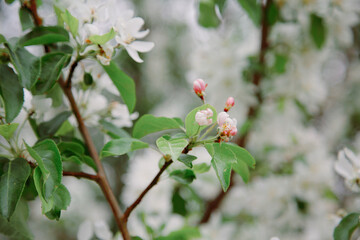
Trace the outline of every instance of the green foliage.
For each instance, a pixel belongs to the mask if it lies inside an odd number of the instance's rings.
[[[61,142],[57,145],[61,154],[63,161],[71,161],[80,164],[84,163],[94,169],[95,173],[97,171],[97,167],[92,158],[86,155],[85,154],[85,149],[83,145],[79,142],[74,140],[73,141],[65,142]]]
[[[201,26],[208,28],[213,28],[218,27],[219,23],[220,25],[220,20],[217,15],[216,13],[215,6],[215,1],[213,0],[200,0],[199,2],[199,6],[198,21]]]
[[[178,139],[167,139],[163,137],[161,137],[156,140],[156,144],[160,151],[167,156],[170,156],[174,161],[178,159],[182,152],[188,144],[188,142],[187,140],[182,138]]]
[[[108,33],[101,35],[93,35],[89,37],[89,39],[92,43],[102,45],[106,43],[115,37],[116,33],[113,28]]]
[[[315,14],[311,14],[310,17],[310,35],[314,43],[318,49],[321,49],[323,46],[326,40],[327,31],[326,28],[323,18]]]
[[[193,166],[192,161],[196,160],[197,158],[196,156],[185,154],[181,154],[178,159],[181,162],[187,166],[187,167],[192,168]]]
[[[276,3],[272,2],[269,4],[269,8],[268,6],[266,14],[267,20],[267,24],[271,26],[272,26],[278,21],[279,15],[279,11],[277,7]]]
[[[25,48],[21,47],[16,44],[15,45],[8,43],[5,44],[9,51],[11,60],[17,72],[22,86],[30,90],[34,85],[40,75],[41,66],[40,59],[28,52]]]
[[[122,155],[135,150],[146,148],[148,147],[148,144],[137,139],[131,138],[119,138],[121,139],[116,139],[112,140],[107,143],[106,143],[101,152],[101,157],[114,156]]]
[[[61,210],[66,210],[69,205],[70,205],[71,197],[69,192],[66,187],[62,184],[55,190],[55,191],[53,195],[53,207],[50,211],[46,213],[46,215],[49,219],[53,219],[60,220]]]
[[[220,143],[205,144],[205,147],[212,158],[211,163],[215,171],[220,182],[224,192],[228,189],[230,182],[231,170],[233,169],[243,178],[244,182],[247,182],[249,178],[249,174],[247,166],[254,167],[255,161],[251,155],[244,149],[238,146],[224,143],[220,144]]]
[[[14,120],[14,119],[19,113],[23,105],[24,98],[23,89],[21,85],[19,84],[18,79],[16,75],[12,69],[6,65],[0,64],[0,95],[4,104],[3,105],[5,109],[5,120],[9,123]]]
[[[89,86],[93,84],[94,81],[92,75],[89,73],[85,72],[84,75],[83,82],[84,80],[85,85]]]
[[[58,130],[61,126],[69,117],[72,113],[70,111],[66,111],[59,114],[50,120],[46,122],[39,124],[38,128],[39,136],[42,138],[53,136]]]
[[[356,228],[360,227],[360,223],[359,219],[360,217],[360,213],[351,213],[344,217],[335,229],[333,234],[334,240],[350,240],[351,238],[352,233],[354,232]]]
[[[25,159],[21,158],[17,158],[13,160],[10,160],[2,166],[2,172],[3,172],[0,176],[0,215],[1,215],[9,220],[12,215],[13,214],[22,194],[26,182],[30,174],[31,169],[29,165]]]
[[[28,214],[28,207],[26,203],[22,201],[20,201],[13,215],[9,221],[5,218],[1,216],[0,217],[0,233],[4,235],[10,240],[32,240],[34,239],[30,230],[27,224]]]
[[[152,115],[148,114],[144,114],[135,124],[133,130],[133,137],[137,138],[141,138],[151,133],[153,133],[169,129],[177,129],[181,128],[181,126],[177,118],[156,117]]]
[[[288,57],[286,55],[276,54],[275,57],[275,61],[272,67],[272,71],[276,73],[281,74],[285,73],[286,69],[286,66],[288,61]]]
[[[169,176],[175,180],[183,184],[190,184],[195,178],[196,180],[196,176],[195,174],[192,170],[188,169],[183,169],[185,170],[175,170],[170,173]]]
[[[104,131],[112,138],[114,139],[123,138],[131,138],[130,134],[128,133],[124,130],[118,127],[111,123],[104,120],[101,120],[99,121],[102,126]]]
[[[6,0],[4,1],[8,4],[12,4],[15,0]]]
[[[210,170],[211,166],[205,163],[200,163],[202,164],[197,164],[193,166],[193,171],[196,173],[200,173],[198,174],[208,172]]]
[[[46,27],[42,26],[38,26],[40,27],[35,27],[34,29],[19,40],[19,44],[23,46],[36,45],[43,45],[60,42],[68,42],[69,40],[69,35],[67,31],[63,28],[58,26],[48,26]]]
[[[35,25],[33,21],[32,16],[30,12],[27,8],[23,7],[22,6],[19,10],[19,15],[20,21],[22,28],[23,32],[24,31],[28,29],[33,28]]]
[[[238,0],[238,2],[244,10],[248,15],[251,20],[253,21],[256,26],[260,26],[261,16],[261,6],[258,2],[257,0]]]
[[[200,238],[201,236],[199,229],[195,227],[183,227],[182,229],[172,232],[168,235],[155,238],[155,240],[188,240],[196,238]]]
[[[61,14],[62,20],[66,23],[69,28],[70,32],[75,39],[78,33],[79,21],[73,16],[71,14],[67,9],[65,12]]]
[[[53,5],[54,11],[57,17],[57,25],[60,26],[64,26],[64,21],[62,17],[62,15],[64,12],[59,8],[55,5]]]
[[[5,139],[9,141],[11,139],[19,124],[17,123],[13,123],[9,124],[4,124],[0,125],[0,135],[4,137]]]
[[[185,122],[186,133],[188,137],[191,137],[195,135],[208,126],[198,126],[200,125],[196,122],[195,117],[196,113],[201,110],[205,110],[205,109],[209,108],[213,111],[213,115],[212,119],[214,124],[217,120],[217,113],[214,107],[209,104],[205,104],[192,110],[186,117]]]
[[[127,75],[121,70],[119,68],[112,60],[109,65],[103,65],[103,67],[106,72],[120,93],[121,96],[124,102],[127,106],[129,110],[129,112],[133,112],[135,105],[136,101],[135,84],[132,78],[131,78]]]
[[[61,160],[60,153],[54,141],[47,139],[38,143],[32,148],[25,143],[27,149],[30,155],[37,161],[38,165],[38,171],[36,178],[34,173],[35,187],[38,183],[39,187],[36,187],[38,192],[39,196],[43,196],[45,201],[49,201],[53,194],[56,189],[60,186],[62,177],[62,164]]]
[[[59,78],[61,74],[62,70],[68,63],[71,57],[70,55],[58,52],[59,53],[51,53],[47,54],[42,57],[41,58],[41,73],[39,78],[32,90],[34,94],[43,94],[53,88],[56,82]]]
[[[188,212],[186,205],[186,200],[182,197],[180,193],[180,189],[178,188],[176,188],[173,193],[172,198],[172,212],[178,214],[182,216],[186,216]]]

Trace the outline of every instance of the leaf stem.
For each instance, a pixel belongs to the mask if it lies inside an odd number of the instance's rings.
[[[78,178],[85,178],[93,181],[98,182],[99,178],[97,175],[90,174],[82,172],[75,172],[67,171],[63,171],[63,176],[72,176]]]
[[[203,139],[207,134],[209,134],[216,125],[216,123],[214,123],[211,127],[207,129],[205,133],[199,138],[199,141]]]

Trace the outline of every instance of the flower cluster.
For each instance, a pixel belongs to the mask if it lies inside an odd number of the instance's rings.
[[[226,112],[222,112],[218,114],[217,122],[219,126],[218,128],[219,140],[222,141],[228,142],[231,138],[237,134],[237,126],[236,128],[237,122],[235,118],[231,119],[227,113]]]
[[[360,160],[352,151],[347,148],[345,148],[338,153],[338,160],[335,164],[335,171],[345,179],[345,183],[348,188],[355,192],[360,192]]]

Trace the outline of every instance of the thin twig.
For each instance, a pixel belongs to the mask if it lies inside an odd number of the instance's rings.
[[[72,64],[70,68],[69,74],[66,80],[66,88],[71,88],[72,78],[75,70],[79,62],[78,58],[77,60],[75,60]]]
[[[171,160],[170,160],[166,162],[165,163],[162,167],[157,174],[150,183],[139,196],[126,210],[124,213],[123,217],[123,221],[126,222],[127,222],[128,218],[131,213],[137,206],[150,189],[155,186],[158,182],[162,173],[174,162]]]
[[[63,176],[72,176],[78,178],[83,178],[88,179],[93,181],[98,182],[99,177],[97,175],[85,173],[83,172],[75,172],[67,171],[63,171]]]
[[[259,54],[259,63],[261,66],[265,66],[265,55],[268,48],[269,47],[268,38],[270,27],[267,22],[267,11],[271,4],[273,0],[267,0],[265,4],[262,4],[262,14],[261,27],[262,25],[261,34],[261,42]],[[199,224],[203,224],[208,222],[213,212],[219,208],[223,200],[234,184],[234,171],[231,172],[230,184],[227,192],[223,192],[221,189],[215,198],[207,202],[205,211],[199,223]],[[263,98],[261,94],[260,84],[263,76],[263,72],[259,71],[254,72],[252,82],[256,88],[255,95],[258,101],[257,105],[250,106],[247,113],[247,119],[254,119],[263,101]],[[245,147],[248,139],[249,131],[248,129],[237,141],[237,144],[242,147]]]

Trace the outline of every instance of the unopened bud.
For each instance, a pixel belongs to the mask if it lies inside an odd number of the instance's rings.
[[[207,86],[207,84],[205,84],[204,80],[200,79],[198,79],[194,81],[193,86],[194,92],[203,100],[204,100],[205,90],[205,89]]]
[[[197,112],[195,116],[195,120],[200,126],[204,126],[212,124],[212,120],[213,112],[210,108],[205,109],[207,110],[201,110]]]
[[[233,97],[229,97],[226,102],[224,110],[224,112],[227,112],[234,106],[235,102]]]

